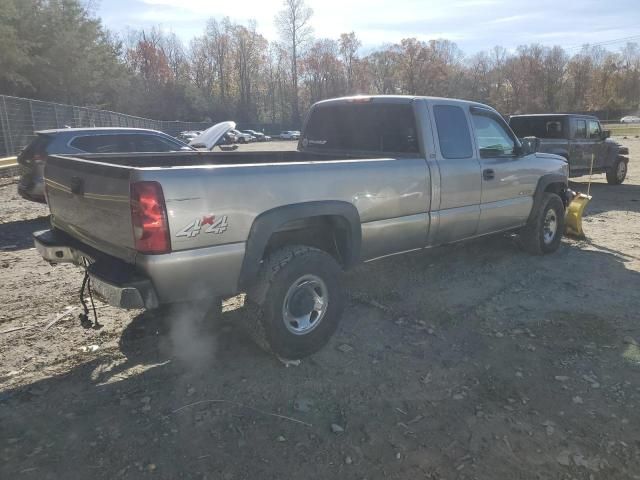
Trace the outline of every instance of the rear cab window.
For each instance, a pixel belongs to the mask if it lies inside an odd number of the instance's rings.
[[[511,117],[509,121],[509,125],[517,137],[521,138],[528,137],[535,137],[543,139],[557,139],[568,138],[568,134],[566,127],[565,117],[556,115],[542,115],[538,116],[533,116]]]
[[[473,151],[467,119],[464,111],[461,107],[452,105],[434,105],[433,110],[441,155],[447,159],[460,159],[472,157]]]
[[[306,126],[302,146],[314,150],[368,152],[404,154],[414,154],[419,152],[414,112],[411,104],[374,102],[366,103],[331,103],[315,107],[310,116]]]

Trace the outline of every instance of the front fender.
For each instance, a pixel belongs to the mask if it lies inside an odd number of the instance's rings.
[[[566,176],[555,173],[548,174],[545,174],[539,178],[534,195],[533,205],[530,213],[528,221],[532,219],[540,206],[542,202],[542,197],[545,191],[547,191],[550,186],[557,186],[561,190],[566,191],[568,187],[568,179]],[[568,200],[564,197],[563,192],[559,192],[564,204]]]
[[[605,144],[606,148],[605,157],[603,160],[602,166],[606,168],[613,166],[619,154],[620,149],[618,144],[611,142],[606,142]]]

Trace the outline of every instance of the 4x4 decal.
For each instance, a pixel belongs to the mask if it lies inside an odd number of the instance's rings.
[[[227,215],[218,218],[214,215],[210,215],[206,215],[191,222],[177,233],[175,237],[196,237],[204,228],[204,233],[222,234],[228,229]]]

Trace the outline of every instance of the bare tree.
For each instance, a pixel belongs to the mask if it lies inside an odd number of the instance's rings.
[[[329,39],[319,39],[312,45],[303,62],[305,75],[304,76],[305,85],[308,90],[308,99],[310,104],[320,100],[339,95],[343,92],[344,80],[342,73],[343,66],[338,57],[338,46],[336,41]]]
[[[256,32],[256,21],[251,21],[247,27],[238,24],[231,29],[231,44],[233,48],[234,64],[236,71],[238,94],[238,121],[250,121],[256,119],[256,103],[254,99],[254,88],[261,76],[261,70],[264,65],[264,56],[268,43],[264,37]]]
[[[210,19],[206,28],[209,49],[208,54],[212,56],[217,71],[218,87],[220,95],[220,99],[223,104],[226,103],[229,79],[228,65],[230,61],[230,56],[229,51],[231,47],[231,42],[230,35],[232,28],[229,18],[226,17],[220,22],[214,19]]]
[[[360,41],[356,36],[354,32],[344,33],[340,35],[339,46],[341,56],[345,66],[347,85],[347,93],[352,93],[353,86],[354,68],[358,59],[357,52],[361,45]]]
[[[391,94],[396,92],[397,73],[398,69],[397,66],[398,58],[396,53],[391,46],[387,47],[379,51],[374,52],[365,58],[368,66],[368,73],[376,93],[383,94]]]
[[[175,33],[171,32],[163,37],[160,46],[164,53],[167,59],[167,61],[173,73],[174,78],[179,79],[186,78],[188,74],[187,69],[188,64],[186,54],[182,43]]]
[[[291,61],[292,93],[292,123],[296,125],[300,124],[300,114],[298,92],[298,62],[301,51],[311,39],[313,30],[310,24],[310,20],[313,14],[313,10],[307,6],[304,0],[283,0],[283,9],[275,16],[275,23],[283,42],[287,45],[290,51]]]

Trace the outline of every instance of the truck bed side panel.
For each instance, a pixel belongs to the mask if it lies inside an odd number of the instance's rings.
[[[183,250],[246,241],[253,221],[260,214],[273,208],[296,203],[329,200],[347,201],[357,208],[362,224],[405,217],[404,225],[413,223],[410,236],[403,242],[383,242],[386,248],[371,247],[370,254],[379,256],[389,252],[425,246],[426,237],[425,213],[429,212],[431,195],[428,171],[424,158],[401,158],[395,159],[342,160],[262,165],[244,165],[165,169],[139,169],[134,172],[138,180],[158,180],[163,187],[168,213],[173,250]],[[371,240],[380,244],[381,240],[378,236],[386,237],[384,224],[369,229],[363,227],[364,242]],[[223,227],[216,229],[210,227],[220,221]],[[363,243],[363,250],[369,248]]]

